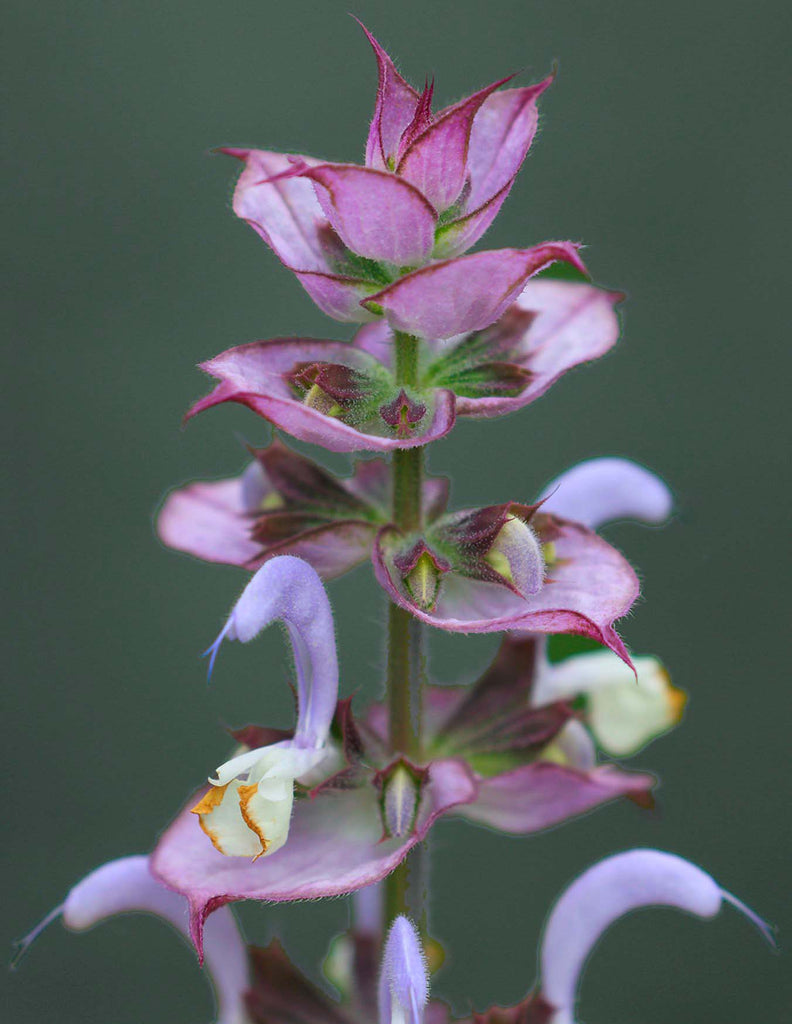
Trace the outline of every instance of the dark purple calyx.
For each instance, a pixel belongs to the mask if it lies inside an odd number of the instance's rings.
[[[245,996],[245,1006],[253,1024],[354,1024],[354,1019],[305,977],[289,960],[278,940],[274,940],[265,948],[249,946],[251,986]]]
[[[403,388],[391,402],[380,406],[379,413],[384,422],[394,429],[399,438],[405,438],[411,436],[415,427],[426,415],[427,408],[425,404],[412,400]]]
[[[286,376],[291,386],[302,398],[304,404],[326,415],[346,419],[348,414],[356,404],[367,402],[376,388],[368,377],[359,371],[345,365],[325,362],[309,362],[297,364]]]
[[[554,1010],[539,993],[531,995],[514,1007],[493,1007],[481,1014],[474,1014],[471,1018],[455,1021],[454,1024],[549,1024],[555,1014]]]
[[[340,749],[344,766],[308,791],[311,799],[322,793],[333,791],[354,789],[372,782],[372,774],[367,765],[370,759],[365,747],[363,739],[355,721],[352,709],[352,697],[338,701],[331,727],[331,736]]]
[[[473,579],[505,586],[520,597],[538,592],[542,582],[544,566],[540,544],[529,524],[538,506],[512,502],[443,516],[431,528],[431,535],[455,572]]]
[[[532,636],[513,636],[506,634],[492,664],[472,687],[463,691],[463,697],[448,717],[436,730],[432,745],[445,754],[458,754],[468,759],[475,768],[484,774],[535,759],[574,715],[573,707],[562,701],[538,707],[530,707],[530,699],[538,651],[538,641]]]
[[[350,489],[350,481],[339,479],[314,462],[290,449],[282,441],[275,439],[266,449],[254,449],[252,453],[264,472],[266,478],[281,500],[282,506],[292,511],[332,513],[338,514],[345,512],[368,518],[367,503]],[[371,464],[357,463],[355,477],[362,465],[385,464],[373,459]]]

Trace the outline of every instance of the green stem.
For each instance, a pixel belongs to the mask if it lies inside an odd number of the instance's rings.
[[[425,674],[424,626],[407,611],[392,603],[389,608],[387,670],[387,687],[391,751],[420,761],[422,754],[421,717]],[[422,485],[424,469],[424,448],[398,449],[393,454],[393,515],[395,525],[405,533],[418,532],[422,527]],[[408,914],[417,922],[425,923],[424,855],[416,849],[388,877],[385,888],[385,911],[387,925],[399,914]],[[396,384],[405,387],[415,387],[418,383],[419,340],[409,335],[397,333],[395,344]]]

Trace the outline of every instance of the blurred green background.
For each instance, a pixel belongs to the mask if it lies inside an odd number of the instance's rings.
[[[6,125],[10,322],[4,411],[10,514],[3,721],[7,734],[5,943],[20,936],[88,870],[111,858],[148,849],[187,793],[227,752],[221,722],[289,724],[286,651],[276,629],[249,648],[228,648],[210,690],[198,654],[215,634],[244,579],[236,570],[202,564],[160,548],[151,520],[165,490],[190,478],[235,473],[245,461],[240,441],[265,442],[269,427],[246,410],[223,408],[180,430],[181,413],[207,386],[193,364],[235,343],[281,334],[349,337],[346,326],[326,320],[260,241],[229,210],[236,165],[207,151],[218,144],[250,144],[359,160],[375,94],[375,63],[344,2],[10,2],[5,18],[11,98]],[[789,124],[781,101],[788,89],[789,6],[783,3],[512,0],[358,1],[352,5],[416,83],[435,73],[441,103],[518,68],[534,81],[560,60],[560,78],[542,102],[542,131],[486,246],[527,245],[549,238],[581,239],[597,281],[627,291],[623,341],[610,356],[562,381],[544,400],[510,419],[461,425],[432,451],[432,468],[452,474],[456,505],[532,498],[549,478],[585,456],[626,453],[663,474],[679,497],[676,519],[662,531],[624,525],[608,531],[641,571],[645,595],[621,630],[634,651],[659,653],[692,698],[685,726],[632,760],[663,778],[654,814],[620,803],[547,834],[519,841],[453,822],[435,829],[433,925],[452,953],[434,988],[460,1010],[519,1000],[534,979],[536,939],[552,898],[597,857],[634,845],[657,845],[694,859],[773,922],[789,927],[789,773],[788,562],[789,485],[783,435],[789,392],[787,272]],[[623,922],[601,943],[583,984],[580,1014],[589,1024],[782,1021],[788,967],[731,911],[710,924],[655,910]],[[53,925],[9,982],[7,1021],[181,1024],[210,1019],[210,1001],[191,952],[153,920],[130,916],[79,937]],[[346,692],[379,693],[384,603],[366,568],[332,585]],[[299,960],[312,969],[348,912],[341,899],[316,905],[242,909],[248,935],[261,942],[276,930]],[[496,639],[432,636],[436,677],[463,680],[486,663]]]

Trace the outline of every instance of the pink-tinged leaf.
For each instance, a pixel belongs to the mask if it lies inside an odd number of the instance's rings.
[[[530,276],[560,260],[566,262],[585,272],[585,268],[578,254],[578,246],[568,242],[549,242],[526,250],[510,249],[487,251],[437,263],[413,272],[365,300],[366,304],[383,310],[393,328],[428,340],[443,339],[459,334],[480,330],[497,320],[520,293]]]
[[[378,793],[372,784],[353,790],[328,791],[316,797],[296,801],[288,841],[280,851],[258,861],[224,856],[214,849],[188,809],[182,811],[160,840],[152,856],[152,871],[167,887],[184,895],[189,900],[192,938],[200,952],[205,918],[226,903],[246,899],[280,902],[342,895],[383,879],[428,832],[435,820],[455,807],[476,799],[476,783],[464,763],[450,760],[433,764],[422,788],[422,796],[413,832],[409,836],[382,840],[382,824]]]
[[[246,221],[273,250],[286,267],[293,271],[316,304],[331,317],[344,321],[364,322],[372,318],[360,305],[361,301],[379,286],[339,272],[336,265],[344,247],[325,217],[311,181],[295,171],[295,166],[312,167],[322,162],[308,157],[291,158],[284,154],[258,150],[224,149],[226,153],[244,161],[245,166],[234,191],[233,208],[237,216]]]
[[[328,264],[321,234],[327,223],[310,181],[302,177],[292,175],[296,160],[308,167],[321,162],[309,157],[292,158],[285,154],[260,150],[225,150],[226,153],[244,161],[245,167],[237,182],[233,199],[233,208],[236,215],[250,224],[290,269],[306,271],[328,271],[332,269]]]
[[[550,75],[540,83],[526,87],[496,92],[487,97],[476,115],[470,136],[467,167],[471,182],[471,190],[468,200],[468,209],[473,210],[484,205],[506,186],[511,185],[523,162],[534,138],[538,122],[537,99],[552,83],[554,76]]]
[[[361,304],[380,286],[360,281],[352,277],[314,272],[297,272],[296,276],[305,290],[320,309],[331,318],[344,322],[365,323],[376,318]]]
[[[577,524],[539,513],[531,522],[541,541],[554,544],[555,560],[548,566],[548,577],[538,592],[523,598],[503,586],[447,572],[439,582],[435,603],[430,611],[420,607],[413,600],[392,557],[393,531],[386,527],[378,534],[373,553],[375,575],[392,600],[426,623],[451,632],[497,632],[513,630],[541,633],[567,633],[586,636],[609,647],[631,667],[631,663],[625,646],[613,628],[613,623],[628,612],[639,593],[639,584],[633,569],[620,553],[595,534]]]
[[[584,362],[600,357],[612,348],[619,336],[619,320],[614,308],[621,298],[620,294],[603,290],[586,284],[542,279],[528,282],[517,299],[488,331],[489,347],[493,358],[506,358],[530,373],[527,386],[516,396],[457,397],[457,414],[469,416],[493,416],[505,414],[529,404],[542,395],[568,370]],[[568,517],[578,519],[577,514]]]
[[[364,25],[357,19],[373,49],[377,61],[379,80],[374,115],[370,128],[366,148],[366,165],[378,169],[388,169],[388,157],[395,156],[401,136],[413,118],[420,99],[419,93],[405,81],[397,71],[390,57]]]
[[[650,524],[659,524],[668,518],[673,508],[673,497],[667,485],[656,475],[638,464],[626,459],[614,457],[604,457],[584,461],[564,473],[544,489],[543,496],[543,510],[575,520],[594,529],[614,520],[631,519]]]
[[[549,762],[537,761],[480,781],[478,799],[471,805],[458,808],[456,813],[468,819],[508,833],[522,835],[545,829],[622,796],[648,794],[656,781],[651,775],[624,772],[606,765],[586,772]]]
[[[406,181],[389,172],[343,164],[323,164],[304,171],[304,176],[314,182],[317,198],[332,226],[344,243],[359,256],[400,266],[412,266],[422,264],[432,252],[437,215],[431,205],[418,190]]]
[[[439,113],[430,124],[407,148],[399,160],[396,172],[419,189],[440,213],[452,206],[459,196],[465,183],[469,142],[474,118],[488,96],[509,79],[505,77]]]
[[[196,482],[173,492],[168,496],[157,519],[157,532],[160,540],[167,546],[193,555],[209,562],[242,566],[253,568],[261,564],[262,547],[252,539],[252,516],[245,503],[242,477],[211,482]]]
[[[381,418],[381,432],[370,433],[305,403],[290,384],[296,369],[306,363],[337,363],[364,374],[377,372],[377,362],[366,353],[345,343],[302,339],[274,339],[236,347],[203,364],[201,368],[221,382],[215,390],[195,404],[185,416],[189,418],[204,410],[228,401],[243,404],[298,439],[317,444],[332,451],[347,452],[364,450],[385,451],[422,445],[443,436],[451,430],[455,421],[453,396],[446,389],[434,392],[434,408],[427,411],[427,424],[406,437],[397,437]]]

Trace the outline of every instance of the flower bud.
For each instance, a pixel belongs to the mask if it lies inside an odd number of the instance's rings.
[[[411,598],[421,609],[428,610],[434,607],[440,583],[441,574],[431,556],[428,552],[424,552],[418,559],[415,565],[405,577],[405,582]]]
[[[538,592],[541,588],[544,576],[544,562],[541,545],[532,529],[521,518],[509,514],[489,550],[484,557],[491,567],[505,579],[524,597]]]
[[[382,802],[383,821],[386,832],[391,837],[403,837],[410,832],[416,814],[418,802],[418,789],[414,776],[403,764],[399,764],[385,784]]]

